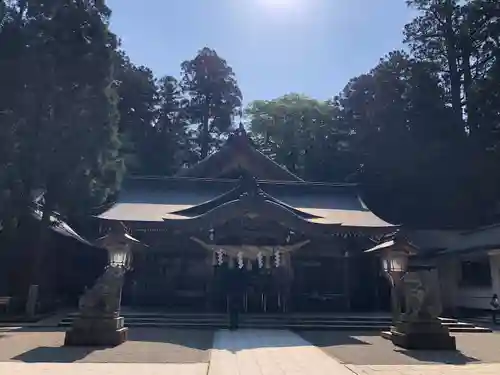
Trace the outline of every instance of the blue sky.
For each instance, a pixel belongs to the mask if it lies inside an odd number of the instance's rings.
[[[327,99],[340,91],[349,79],[370,70],[385,53],[402,47],[402,28],[413,16],[412,11],[407,8],[404,0],[144,0],[140,1],[122,0],[107,0],[112,12],[111,28],[122,40],[122,44],[134,63],[149,66],[157,76],[168,75],[180,76],[180,62],[195,56],[197,51],[205,46],[215,49],[234,69],[246,103],[256,99],[271,99],[290,92],[298,92],[320,99]]]

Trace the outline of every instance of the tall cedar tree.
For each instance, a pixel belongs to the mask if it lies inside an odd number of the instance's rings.
[[[214,136],[227,133],[231,127],[231,116],[237,114],[242,102],[242,95],[237,83],[234,72],[227,62],[213,50],[208,48],[202,48],[194,59],[185,61],[181,64],[182,72],[181,85],[189,101],[186,110],[190,123],[198,127],[200,151],[200,158],[205,158],[214,144],[213,140]]]
[[[119,152],[117,98],[112,66],[116,41],[115,37],[108,29],[109,10],[102,1],[80,1],[54,0],[41,3],[28,0],[23,15],[23,28],[28,42],[18,63],[25,81],[20,100],[20,107],[24,117],[18,129],[20,156],[18,167],[26,190],[39,189],[45,191],[41,233],[36,248],[33,267],[33,284],[39,284],[41,280],[41,269],[44,257],[44,246],[51,215],[55,209],[63,214],[75,213],[89,206],[90,202],[100,202],[115,190],[119,182],[123,165]]]

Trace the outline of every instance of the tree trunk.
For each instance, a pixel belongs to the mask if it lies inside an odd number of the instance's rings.
[[[445,10],[446,14],[445,19],[444,32],[447,60],[450,73],[450,80],[451,102],[457,124],[463,124],[462,106],[461,99],[461,78],[458,66],[458,57],[459,55],[457,49],[457,37],[453,29],[453,6],[450,0],[445,3]]]
[[[472,91],[473,80],[472,77],[470,59],[472,52],[472,48],[470,36],[470,31],[466,20],[461,34],[462,54],[462,58],[463,84],[465,100],[465,106],[467,117],[467,126],[469,131],[472,134],[476,133],[478,129],[478,120],[477,111]]]
[[[205,159],[208,155],[209,147],[209,140],[210,136],[209,131],[209,109],[208,105],[207,105],[204,112],[202,120],[201,149],[201,159]]]

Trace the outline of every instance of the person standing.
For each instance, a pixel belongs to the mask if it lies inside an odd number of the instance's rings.
[[[491,299],[490,304],[492,308],[492,316],[493,324],[498,324],[497,321],[497,316],[500,311],[500,302],[497,294],[494,294]]]
[[[234,330],[238,329],[239,323],[239,315],[240,305],[239,296],[236,294],[230,294],[229,297],[229,326],[230,330]]]
[[[239,269],[233,268],[228,270],[228,279],[227,279],[229,283],[228,298],[229,326],[230,330],[234,330],[238,329],[239,325],[239,317],[242,307],[243,297],[245,286],[245,279],[246,273]]]

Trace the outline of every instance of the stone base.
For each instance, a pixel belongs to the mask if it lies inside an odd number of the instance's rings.
[[[390,338],[393,344],[402,348],[414,350],[456,350],[456,342],[455,337],[451,336],[447,328],[445,327],[438,321],[422,322],[416,321],[414,322],[400,322],[390,331]],[[388,337],[389,333],[385,332],[383,336]]]
[[[66,332],[64,346],[88,346],[111,347],[119,345],[126,341],[127,341],[128,332],[128,328],[124,327],[124,318],[122,317],[109,318],[95,317],[81,317],[75,321],[72,328]]]
[[[391,340],[392,338],[392,332],[390,331],[382,331],[381,333],[381,337],[387,340]]]

